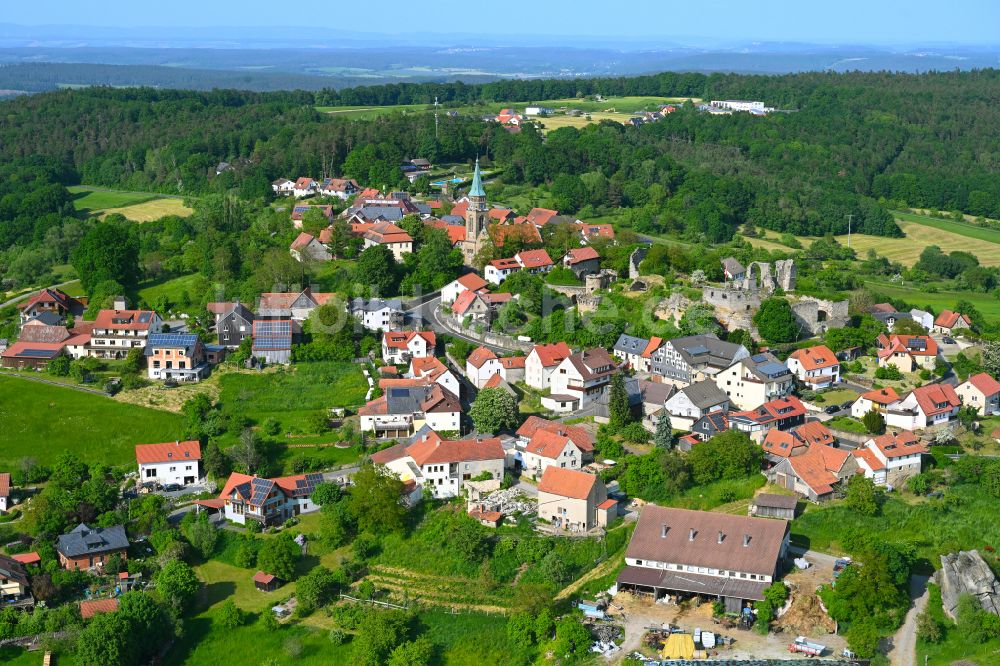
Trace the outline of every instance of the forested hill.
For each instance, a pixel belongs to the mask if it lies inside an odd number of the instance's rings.
[[[760,117],[707,115],[689,105],[659,122],[634,128],[607,121],[584,129],[562,128],[544,136],[528,128],[515,136],[481,119],[478,108],[455,117],[442,116],[439,138],[435,139],[433,115],[417,112],[358,122],[319,113],[312,107],[328,93],[183,92],[170,90],[98,88],[47,93],[0,102],[0,160],[10,169],[40,160],[63,180],[135,190],[194,194],[236,188],[243,196],[269,196],[269,181],[281,176],[344,174],[377,186],[406,187],[398,166],[400,160],[422,155],[436,162],[468,161],[481,154],[507,183],[547,186],[564,212],[586,214],[586,209],[618,210],[622,222],[638,230],[671,231],[694,239],[725,240],[743,223],[796,234],[843,233],[852,214],[856,231],[882,235],[899,235],[886,205],[920,206],[1000,217],[1000,106],[1000,72],[990,71],[917,75],[873,74],[804,74],[773,77],[681,74],[576,82],[507,82],[454,88],[466,103],[495,98],[502,85],[513,98],[564,96],[585,92],[757,99],[791,112]],[[216,177],[215,165],[222,160],[237,165],[237,170]],[[18,212],[0,205],[0,230]],[[33,236],[29,221],[21,220],[19,238]],[[440,86],[414,87],[429,95]]]

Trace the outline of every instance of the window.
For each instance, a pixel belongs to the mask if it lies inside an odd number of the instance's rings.
[[[175,466],[171,466],[169,469],[170,472],[174,472],[176,471],[176,467]]]
[[[146,478],[153,478],[156,476],[156,472],[155,468],[150,468],[145,470],[145,474]]]

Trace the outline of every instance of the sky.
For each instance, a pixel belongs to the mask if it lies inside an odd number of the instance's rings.
[[[37,0],[33,2],[3,1],[0,23],[31,25],[70,25],[121,28],[151,27],[210,28],[219,26],[252,28],[254,34],[276,27],[307,26],[335,31],[393,34],[410,31],[441,34],[450,43],[467,42],[466,35],[487,34],[497,37],[509,32],[513,41],[547,35],[556,36],[649,37],[691,46],[774,41],[833,44],[911,45],[926,44],[993,45],[1000,43],[1000,0],[657,0],[635,3],[600,0],[535,0],[525,4],[502,5],[486,0],[466,0],[462,2],[416,2],[412,0],[365,0],[361,5],[343,0],[301,4],[259,0],[171,0],[164,2],[141,0]]]

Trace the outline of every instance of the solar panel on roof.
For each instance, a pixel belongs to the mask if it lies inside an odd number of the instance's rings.
[[[789,372],[786,366],[778,362],[768,362],[758,367],[758,370],[762,373],[771,377],[782,375]]]
[[[36,349],[23,349],[15,356],[44,357],[56,357],[60,352],[60,350]]]
[[[152,314],[151,312],[141,312],[139,316],[139,323],[147,323],[151,320]]]
[[[751,359],[754,363],[758,363],[758,364],[766,362],[769,358],[764,354],[758,354],[751,357]]]

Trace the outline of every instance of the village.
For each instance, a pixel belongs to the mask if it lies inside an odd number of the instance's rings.
[[[123,296],[85,322],[87,301],[48,287],[21,302],[19,341],[3,348],[2,367],[28,373],[79,359],[131,359],[150,382],[167,387],[203,381],[230,355],[245,350],[244,369],[293,366],[293,352],[318,310],[335,303],[352,335],[372,336],[379,342],[364,361],[369,388],[365,402],[347,410],[371,448],[355,468],[271,478],[237,472],[211,481],[200,441],[137,442],[129,492],[163,494],[180,514],[203,515],[223,530],[279,531],[322,509],[330,484],[349,494],[357,472],[367,464],[399,482],[400,502],[412,512],[423,502],[457,503],[478,524],[497,531],[526,522],[545,539],[605,538],[629,530],[623,565],[607,588],[579,600],[596,652],[609,659],[780,658],[798,653],[851,661],[857,658],[814,592],[848,569],[865,566],[790,543],[791,526],[806,506],[842,499],[853,492],[892,492],[926,471],[935,446],[952,442],[956,430],[1000,414],[1000,382],[984,371],[960,379],[947,359],[966,347],[973,320],[962,312],[897,311],[891,303],[873,304],[866,314],[881,327],[861,344],[835,352],[822,342],[826,333],[851,325],[847,303],[797,293],[794,260],[744,265],[732,256],[720,261],[721,282],[691,275],[688,296],[656,304],[654,317],[679,323],[691,306],[707,307],[722,329],[666,339],[622,334],[608,347],[537,341],[510,330],[502,310],[525,297],[503,289],[508,280],[563,272],[568,280],[546,283],[572,309],[593,312],[620,290],[642,295],[654,279],[638,271],[649,244],[630,253],[627,273],[609,267],[597,248],[615,245],[615,229],[536,207],[525,215],[488,203],[478,160],[467,192],[422,200],[408,194],[361,187],[353,179],[283,179],[273,182],[274,193],[297,199],[329,197],[346,205],[293,203],[289,221],[299,232],[287,251],[299,263],[335,261],[330,239],[345,229],[366,248],[381,245],[399,263],[415,251],[415,239],[400,225],[407,219],[444,233],[465,264],[462,274],[437,290],[413,298],[375,293],[351,297],[304,288],[261,293],[256,303],[208,302],[210,339],[150,309],[131,309]],[[628,495],[601,440],[632,427],[644,434],[625,442],[626,453],[639,455],[655,447],[693,455],[722,440],[758,451],[760,488],[737,514],[662,506]],[[34,607],[30,573],[54,552],[60,569],[91,571],[108,584],[78,603],[82,618],[115,611],[119,594],[149,583],[129,566],[140,543],[130,539],[126,525],[80,524],[42,547],[0,558],[0,576],[6,608]],[[756,314],[776,293],[785,296],[802,342],[793,348],[752,344],[761,337]],[[0,511],[10,511],[33,495],[0,473]],[[256,589],[267,595],[285,584],[287,573],[262,569],[251,577]],[[541,239],[557,227],[572,243],[562,256],[550,256]],[[719,110],[756,112],[758,107],[712,102]],[[404,168],[426,172],[431,164],[416,158]],[[273,607],[279,618],[291,612],[288,600]],[[321,228],[307,231],[319,212]]]

